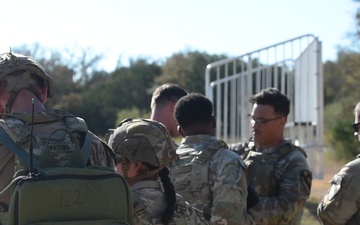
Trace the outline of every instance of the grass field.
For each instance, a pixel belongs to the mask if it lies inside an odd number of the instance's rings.
[[[330,154],[325,154],[324,159],[324,179],[320,180],[315,178],[312,183],[311,193],[309,198],[305,205],[306,206],[302,220],[302,225],[321,225],[321,223],[318,219],[316,215],[316,209],[323,196],[324,196],[329,187],[329,182],[335,173],[336,174],[345,163],[346,162],[336,162]]]

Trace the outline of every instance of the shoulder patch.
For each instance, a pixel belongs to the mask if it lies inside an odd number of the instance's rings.
[[[311,187],[312,178],[312,174],[311,172],[307,170],[303,170],[301,173],[301,181],[304,188],[306,194],[309,195],[310,195]]]
[[[331,182],[330,180],[331,186],[328,193],[328,199],[331,201],[337,194],[341,188],[342,180],[343,180],[342,176],[341,176],[337,174],[332,178]]]

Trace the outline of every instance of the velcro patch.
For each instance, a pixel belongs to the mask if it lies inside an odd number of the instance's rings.
[[[307,195],[310,195],[311,187],[312,178],[312,174],[311,172],[307,170],[303,170],[301,173],[301,181],[303,185],[305,191]]]
[[[329,188],[328,198],[330,201],[334,198],[341,188],[342,180],[343,180],[342,176],[340,176],[336,174],[332,179],[330,182],[331,184],[330,190]]]
[[[74,148],[72,144],[48,144],[48,149],[52,152],[63,152],[63,153],[67,152],[71,152],[75,151],[72,149]]]

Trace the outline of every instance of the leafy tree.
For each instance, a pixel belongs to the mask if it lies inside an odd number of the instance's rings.
[[[349,96],[353,96],[355,100],[360,97],[353,94],[353,90],[358,88],[360,83],[360,55],[358,52],[347,50],[340,50],[338,53],[337,61],[333,62],[328,61],[324,65],[324,77],[325,99],[326,103],[340,99]]]
[[[104,57],[104,56],[105,55],[94,52],[90,47],[85,48],[81,48],[76,46],[70,49],[66,49],[63,51],[64,59],[69,66],[75,71],[75,75],[76,75],[74,78],[78,84],[83,85],[85,85],[91,78],[92,80],[92,76],[98,72],[97,67]]]
[[[83,110],[80,114],[88,123],[95,133],[101,135],[105,134],[108,128],[116,127],[117,113],[122,110],[137,109],[145,114],[149,111],[150,106],[151,93],[146,92],[153,84],[155,77],[161,74],[161,68],[157,64],[149,62],[144,59],[131,60],[129,67],[122,67],[117,69],[108,76],[100,73],[95,74],[86,84],[87,88],[82,91],[82,97],[84,106]]]
[[[356,144],[359,145],[356,141],[352,134],[351,124],[354,120],[353,110],[356,104],[360,99],[360,95],[356,94],[355,90],[360,86],[360,65],[358,62],[360,58],[360,54],[354,52],[344,51],[340,51],[338,54],[338,59],[334,62],[326,62],[324,65],[324,80],[325,112],[324,116],[325,128],[325,136],[327,144],[331,146],[335,151],[338,158],[344,160],[348,160],[352,158],[360,152]]]
[[[205,85],[205,75],[204,77],[206,66],[210,63],[227,57],[224,55],[210,55],[204,52],[202,53],[198,51],[194,51],[192,52],[176,53],[171,56],[166,61],[162,66],[163,73],[158,77],[156,78],[155,83],[157,86],[168,82],[176,83],[191,92],[205,93],[204,87]]]
[[[353,159],[354,157],[360,153],[360,147],[358,139],[357,141],[357,136],[352,135],[353,131],[351,126],[350,125],[353,121],[353,119],[347,118],[343,118],[338,120],[334,127],[332,128],[331,132],[326,133],[326,135],[332,147],[337,150],[335,152],[338,159],[345,160]]]
[[[116,96],[121,96],[121,98],[116,98],[113,103],[117,108],[122,109],[126,108],[129,109],[135,107],[141,110],[149,110],[151,97],[151,93],[148,91],[153,85],[155,78],[161,74],[161,67],[153,62],[148,62],[144,59],[138,59],[136,60],[131,60],[129,67],[123,67],[113,72],[112,75],[113,79],[111,84],[116,89]]]
[[[119,110],[117,113],[116,127],[115,125],[116,128],[121,122],[122,121],[127,118],[133,118],[131,119],[138,118],[150,118],[150,112],[148,111],[142,111],[137,108],[132,108],[130,109]]]
[[[326,143],[331,146],[339,159],[346,160],[353,159],[356,155],[360,153],[359,143],[353,135],[351,124],[354,120],[353,110],[357,102],[360,101],[360,96],[356,91],[360,85],[360,50],[359,45],[360,31],[360,12],[358,9],[355,16],[356,24],[356,28],[351,37],[353,43],[349,46],[342,46],[339,50],[337,56],[337,60],[333,62],[327,61],[324,65],[324,91],[325,113],[324,117],[325,125],[325,133]],[[355,0],[356,2],[360,2],[360,0]]]
[[[96,92],[92,93],[86,90],[90,89],[95,90],[105,82],[109,76],[108,74],[102,71],[95,71],[96,63],[102,58],[98,55],[88,58],[85,50],[82,51],[83,53],[80,58],[74,53],[42,47],[38,44],[34,44],[33,46],[24,45],[17,48],[14,51],[22,54],[29,55],[36,60],[53,79],[55,92],[53,97],[46,103],[47,107],[61,108],[68,111],[73,114],[82,117],[87,121],[89,129],[94,131],[96,133],[101,130],[97,129],[99,121],[98,118],[104,115],[109,119],[116,120],[116,109],[106,108],[96,102],[102,102]],[[80,67],[84,79],[76,80],[76,74]],[[104,124],[110,126],[108,122]],[[115,115],[111,118],[111,114]]]
[[[55,95],[47,104],[48,107],[61,108],[68,111],[73,114],[84,118],[87,122],[89,129],[98,135],[104,134],[108,128],[116,126],[116,121],[118,118],[118,113],[123,112],[121,116],[127,113],[133,113],[132,117],[149,114],[151,97],[154,88],[163,83],[168,82],[172,82],[177,83],[190,91],[194,91],[204,93],[204,75],[207,64],[227,57],[223,55],[211,55],[196,51],[192,52],[176,53],[169,58],[161,65],[148,59],[141,58],[137,59],[131,59],[129,67],[119,66],[112,73],[96,70],[98,62],[102,59],[102,55],[92,53],[89,49],[78,49],[61,51],[42,47],[37,43],[33,46],[21,46],[21,53],[30,55],[43,66],[45,70],[53,77],[55,89]]]

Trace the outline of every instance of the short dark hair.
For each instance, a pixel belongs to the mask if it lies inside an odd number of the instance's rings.
[[[153,108],[156,104],[160,104],[165,102],[168,101],[176,102],[182,97],[188,94],[188,92],[183,88],[176,84],[172,83],[166,83],[156,88],[152,95],[151,104],[151,108]]]
[[[180,98],[175,106],[174,112],[174,116],[177,122],[181,128],[185,129],[188,127],[195,125],[200,125],[209,123],[212,119],[213,106],[211,101],[203,95],[199,93],[191,93],[187,95]]]
[[[263,89],[258,93],[249,98],[249,102],[258,104],[272,106],[274,110],[275,113],[287,117],[290,111],[290,101],[287,97],[287,96],[281,93],[278,89],[272,87],[268,87],[270,88]]]

